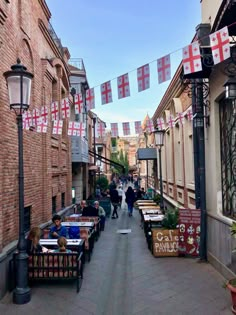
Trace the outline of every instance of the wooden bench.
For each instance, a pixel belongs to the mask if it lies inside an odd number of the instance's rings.
[[[36,253],[30,256],[29,255],[28,272],[29,281],[32,282],[36,280],[76,280],[76,286],[78,293],[82,285],[83,275],[83,264],[81,260],[83,253],[77,253],[74,252],[70,253]]]

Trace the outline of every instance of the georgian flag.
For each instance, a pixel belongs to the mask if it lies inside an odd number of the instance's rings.
[[[92,88],[87,90],[86,91],[86,105],[87,111],[90,110],[94,109],[95,107],[95,99],[94,88]]]
[[[47,106],[42,106],[41,109],[41,121],[45,123],[49,122],[48,121],[48,110]]]
[[[71,136],[78,136],[79,124],[79,122],[74,121],[70,121],[68,127],[68,135]]]
[[[65,98],[61,100],[61,104],[62,118],[65,119],[70,117],[70,111],[69,98]]]
[[[36,127],[41,121],[41,116],[39,110],[40,109],[35,109],[37,108],[33,109],[32,114],[32,126]]]
[[[86,124],[84,123],[78,122],[78,136],[83,137],[85,137],[86,133]]]
[[[117,78],[118,94],[118,99],[124,98],[130,96],[130,95],[129,78],[128,73]]]
[[[154,125],[152,119],[150,119],[146,121],[146,128],[149,133],[152,133],[154,130]]]
[[[214,64],[217,64],[229,58],[230,56],[230,46],[229,39],[228,28],[227,26],[223,28],[212,34],[210,34],[210,42]]]
[[[52,134],[59,135],[63,134],[62,133],[63,124],[63,120],[54,120],[53,125],[53,129]]]
[[[150,87],[150,77],[149,64],[145,64],[147,65],[142,66],[137,69],[137,74],[138,88],[138,92],[144,91]]]
[[[195,72],[202,71],[202,66],[201,61],[200,50],[199,45],[197,41],[196,41],[189,45],[183,48],[183,62],[184,74],[189,74]]]
[[[30,111],[27,111],[23,113],[23,129],[28,130],[29,130],[32,125],[32,116]]]
[[[165,125],[164,118],[162,117],[158,118],[157,119],[157,126],[159,130],[164,130],[165,129]]]
[[[112,102],[112,92],[111,85],[110,81],[106,82],[101,85],[101,97],[102,105],[107,104]]]
[[[59,118],[59,108],[58,101],[54,101],[56,102],[52,102],[51,107],[51,115],[52,121],[58,120]]]
[[[122,124],[123,128],[123,132],[124,136],[126,135],[130,135],[130,127],[129,122],[123,122]]]
[[[117,137],[119,135],[118,132],[118,123],[113,123],[109,124],[111,125],[111,136],[113,137]]]
[[[141,134],[142,132],[141,121],[135,121],[135,133],[137,134]]]
[[[98,122],[97,125],[97,133],[98,137],[103,137],[105,133],[105,127],[104,122]]]
[[[158,79],[158,83],[160,84],[166,81],[171,79],[171,67],[170,58],[170,54],[167,55],[159,59],[157,59],[157,63]]]
[[[36,132],[41,133],[47,133],[47,131],[48,123],[43,121],[41,117],[41,121],[37,127]]]
[[[75,114],[79,114],[83,113],[84,106],[82,93],[77,93],[79,94],[75,94],[74,97],[74,98]]]

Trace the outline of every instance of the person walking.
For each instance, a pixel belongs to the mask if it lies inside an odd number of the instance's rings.
[[[119,199],[120,207],[121,207],[123,195],[123,191],[122,186],[118,186],[120,187],[117,189],[119,197]]]
[[[118,209],[119,203],[119,199],[118,190],[117,192],[116,188],[114,188],[110,190],[110,199],[113,206],[112,220],[113,219],[118,218],[117,207]]]
[[[128,210],[129,216],[132,216],[133,210],[133,205],[135,201],[135,194],[133,188],[130,186],[129,186],[125,194],[126,198],[125,200],[128,206]]]

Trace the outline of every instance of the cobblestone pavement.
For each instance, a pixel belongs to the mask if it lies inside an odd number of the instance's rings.
[[[35,284],[32,288],[32,295],[31,302],[21,306],[12,304],[12,299],[11,295],[6,296],[0,303],[0,315],[58,314],[69,315],[75,314],[82,315],[169,315],[175,314],[208,315],[230,315],[231,301],[229,292],[222,287],[224,280],[209,263],[199,263],[196,259],[184,258],[154,258],[148,250],[143,231],[140,227],[140,219],[138,211],[134,211],[134,217],[128,217],[127,210],[121,209],[119,213],[119,219],[113,220],[109,219],[106,223],[105,230],[95,245],[90,264],[86,262],[84,273],[84,279],[81,290],[77,295],[74,283],[51,283]],[[131,233],[123,235],[117,233],[117,229],[131,229]]]

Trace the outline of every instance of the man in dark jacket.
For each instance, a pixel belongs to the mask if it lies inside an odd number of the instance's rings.
[[[110,190],[110,199],[113,206],[112,220],[113,219],[118,218],[117,207],[118,209],[119,202],[119,198],[118,191],[114,188]]]

